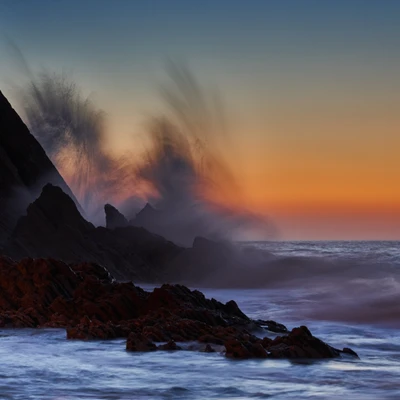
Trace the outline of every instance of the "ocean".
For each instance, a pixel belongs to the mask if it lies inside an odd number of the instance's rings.
[[[266,279],[259,287],[245,288],[214,288],[196,287],[208,296],[224,302],[234,299],[246,314],[254,318],[271,319],[284,324],[290,329],[301,324],[307,326],[315,336],[338,348],[349,347],[357,352],[361,359],[345,358],[326,360],[228,360],[220,353],[204,353],[193,351],[138,353],[125,352],[125,339],[105,341],[67,341],[65,331],[60,329],[0,329],[0,399],[241,399],[400,399],[400,242],[322,242],[253,242],[240,244],[249,251],[260,249],[270,252],[279,260],[270,271],[266,271]],[[196,348],[196,343],[185,343],[185,348]],[[152,285],[142,285],[151,291]]]

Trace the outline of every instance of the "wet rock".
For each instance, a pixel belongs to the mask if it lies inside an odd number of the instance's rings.
[[[228,313],[236,316],[242,319],[247,320],[245,319],[249,320],[249,319],[239,308],[237,304],[234,300],[231,300],[225,304],[225,309]]]
[[[277,333],[284,333],[288,332],[288,330],[286,326],[284,325],[271,320],[257,320],[257,323],[266,329],[272,332]]]
[[[295,328],[286,336],[279,336],[270,342],[266,344],[266,349],[270,357],[277,358],[332,358],[340,356],[340,352],[319,339],[313,336],[307,327],[301,326],[302,327]]]
[[[358,354],[356,352],[349,348],[342,348],[344,349],[340,352],[346,354],[353,356],[357,358],[359,358]]]
[[[261,345],[265,348],[271,347],[270,346],[273,341],[273,340],[267,337],[264,337],[261,341]]]
[[[176,344],[176,342],[172,340],[169,341],[169,342],[163,345],[158,346],[158,349],[161,350],[182,350],[182,348]]]
[[[198,342],[198,351],[201,351],[200,343],[204,343],[206,352],[214,350],[212,345],[225,346],[227,357],[242,359],[251,358],[325,358],[338,357],[341,353],[356,356],[352,350],[346,348],[340,351],[314,337],[306,326],[295,328],[287,335],[261,339],[246,330],[246,326],[258,324],[242,313],[234,301],[223,304],[213,299],[209,300],[199,291],[193,291],[182,285],[163,285],[150,293],[143,290],[129,282],[116,282],[104,268],[94,263],[79,263],[69,264],[53,259],[33,259],[29,258],[16,262],[9,258],[0,256],[0,327],[66,327],[68,339],[92,340],[97,339],[105,340],[120,337],[127,338],[126,349],[132,351],[152,351],[157,349],[155,342],[167,342],[159,346],[159,350],[178,350],[177,342]]]
[[[238,339],[232,339],[225,342],[225,347],[226,351],[225,355],[229,358],[243,359],[252,358],[267,358],[268,356],[267,352],[259,341],[255,337],[251,337],[252,341],[249,337],[241,337],[242,340]]]
[[[203,352],[210,353],[216,352],[216,350],[209,344],[207,344],[204,349]]]
[[[112,339],[116,338],[120,336],[117,327],[110,322],[106,323],[103,323],[95,319],[90,320],[86,315],[77,326],[67,328],[67,338],[70,339],[91,340],[96,339]]]
[[[129,334],[126,345],[126,350],[130,351],[139,352],[144,352],[153,351],[157,350],[157,346],[150,340],[145,336],[141,334],[131,333]]]
[[[251,358],[252,355],[248,348],[240,341],[237,339],[232,339],[230,340],[225,342],[226,353],[226,357],[234,358],[243,359]]]

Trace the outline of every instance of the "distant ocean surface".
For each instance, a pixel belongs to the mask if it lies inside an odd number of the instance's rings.
[[[0,399],[268,399],[400,399],[400,242],[247,242],[240,245],[270,252],[281,261],[274,269],[268,287],[253,289],[232,289],[198,288],[208,296],[224,302],[234,299],[245,313],[253,318],[272,319],[284,324],[290,329],[301,324],[307,325],[314,335],[336,347],[350,347],[359,354],[360,360],[349,358],[316,361],[258,360],[232,361],[217,353],[203,353],[191,351],[143,353],[126,353],[124,340],[100,341],[67,341],[64,330],[0,329]],[[151,286],[145,284],[144,289],[151,290]]]
[[[282,241],[256,242],[245,242],[245,244],[268,250],[277,255],[290,256],[310,256],[340,258],[374,258],[378,260],[385,261],[390,260],[400,266],[400,241]]]

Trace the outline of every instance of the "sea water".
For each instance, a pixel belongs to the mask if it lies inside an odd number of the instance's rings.
[[[303,324],[307,325],[313,334],[337,348],[350,347],[359,354],[360,360],[350,357],[327,360],[229,360],[220,353],[204,353],[193,351],[130,353],[125,351],[125,340],[97,341],[68,341],[63,329],[0,329],[0,399],[267,399],[400,399],[400,303],[396,302],[399,297],[400,242],[253,242],[245,245],[268,250],[280,257],[304,257],[313,261],[322,257],[330,263],[332,270],[319,274],[314,264],[310,272],[303,262],[304,278],[292,280],[285,272],[284,262],[281,278],[274,277],[274,284],[252,289],[240,288],[230,289],[200,288],[206,295],[225,302],[234,298],[242,310],[251,317],[276,320],[290,328]]]

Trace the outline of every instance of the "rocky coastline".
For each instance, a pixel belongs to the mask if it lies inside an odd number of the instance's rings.
[[[131,222],[112,206],[105,205],[106,227],[96,227],[82,216],[82,210],[72,192],[42,148],[0,91],[0,328],[64,328],[68,339],[88,340],[126,338],[126,351],[181,350],[184,343],[197,343],[193,348],[207,352],[220,351],[228,357],[241,359],[252,358],[334,358],[344,354],[357,356],[351,349],[338,350],[314,337],[305,325],[288,331],[285,326],[273,321],[253,320],[244,314],[233,300],[223,304],[214,299],[206,299],[202,293],[179,284],[165,284],[148,293],[131,282],[180,282],[188,280],[198,286],[207,277],[218,283],[225,282],[232,276],[247,284],[261,281],[257,275],[249,273],[239,266],[249,264],[249,256],[238,252],[232,246],[196,237],[191,248],[179,246],[152,232],[159,232],[160,215],[148,204]],[[279,334],[274,339],[272,333]]]
[[[252,320],[244,314],[233,300],[224,304],[214,299],[208,299],[199,291],[190,289],[182,285],[165,284],[151,292],[145,291],[131,282],[118,282],[102,267],[94,263],[67,264],[56,259],[26,258],[18,262],[3,256],[0,260],[0,328],[65,328],[67,339],[88,340],[126,338],[126,351],[151,351],[182,350],[181,343],[197,343],[196,350],[208,352],[219,351],[227,357],[240,359],[255,358],[285,358],[289,359],[308,358],[317,359],[339,357],[344,354],[357,357],[351,349],[336,349],[313,336],[306,326],[301,326],[288,331],[286,327],[273,321]],[[272,332],[279,334],[271,339]]]

